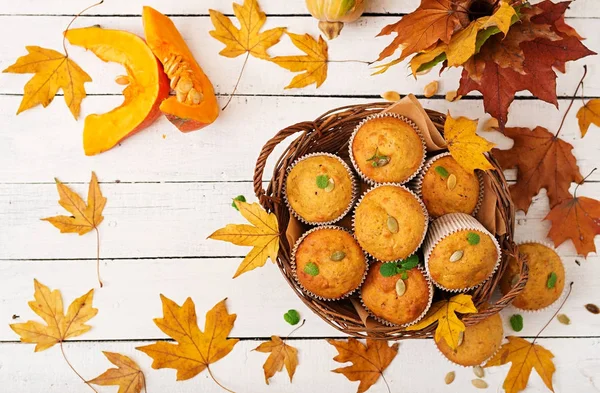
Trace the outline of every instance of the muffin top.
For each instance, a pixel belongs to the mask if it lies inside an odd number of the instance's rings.
[[[529,270],[529,277],[524,289],[514,300],[512,304],[516,307],[525,310],[539,310],[549,306],[557,300],[561,295],[563,291],[565,283],[565,272],[562,261],[556,252],[551,248],[541,244],[540,243],[525,243],[518,246],[519,253],[526,257]],[[512,256],[509,260],[507,268],[500,282],[500,287],[503,294],[508,293],[518,279],[519,275],[519,266],[516,260]]]
[[[427,260],[428,271],[432,280],[443,288],[451,290],[462,290],[476,286],[485,281],[494,270],[498,260],[498,251],[495,243],[489,234],[482,231],[468,229],[456,231],[442,238],[433,248]]]
[[[467,326],[463,334],[462,342],[454,351],[443,339],[438,342],[436,340],[436,345],[440,351],[446,358],[455,363],[464,366],[474,366],[479,365],[494,355],[500,346],[504,337],[502,322],[501,318],[499,314],[495,314],[473,326]]]
[[[375,258],[384,261],[391,261],[403,259],[414,253],[420,245],[427,229],[428,219],[426,212],[417,197],[404,187],[396,185],[384,185],[373,188],[364,195],[361,201],[355,209],[354,218],[355,235],[362,248]]]
[[[371,313],[380,318],[397,325],[404,325],[416,321],[426,312],[430,305],[430,297],[432,288],[422,272],[417,267],[407,271],[405,280],[400,273],[385,278],[381,273],[380,269],[383,263],[378,261],[372,265],[365,281],[361,289],[361,296],[363,304],[368,308]],[[404,291],[396,289],[398,280],[402,280],[404,285],[399,285]]]
[[[297,162],[287,175],[285,191],[290,208],[303,219],[310,223],[322,223],[334,221],[342,217],[352,203],[354,195],[352,174],[341,160],[327,155],[316,155],[304,158]]]
[[[351,148],[351,152],[356,168],[368,179],[378,183],[390,182],[402,183],[410,179],[419,170],[423,163],[425,153],[422,139],[413,126],[401,119],[390,115],[370,118],[363,123],[353,137]]]
[[[352,235],[341,228],[324,227],[315,229],[299,240],[295,255],[296,275],[299,282],[306,290],[318,297],[325,299],[339,299],[350,293],[359,287],[367,270],[367,261],[364,253]]]
[[[434,161],[425,172],[421,186],[421,195],[431,217],[436,218],[449,213],[461,213],[472,214],[476,209],[479,197],[480,190],[479,177],[474,173],[470,173],[462,168],[452,156],[448,155],[439,158]]]

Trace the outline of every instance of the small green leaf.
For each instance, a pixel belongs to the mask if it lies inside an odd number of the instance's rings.
[[[247,202],[246,201],[246,197],[245,199],[244,195],[238,195],[237,197],[233,198],[232,205],[232,207],[239,211],[238,207],[236,205],[235,201]]]
[[[558,278],[556,273],[555,272],[551,272],[548,277],[547,282],[546,284],[548,289],[553,289],[555,286]]]
[[[295,310],[294,309],[290,309],[287,313],[284,314],[284,320],[291,325],[296,325],[300,320],[300,314]]]
[[[444,178],[446,178],[449,176],[449,172],[442,166],[437,166],[436,165],[435,170],[438,174]]]
[[[386,262],[388,263],[383,263],[380,267],[380,274],[385,277],[389,277],[393,276],[398,273],[397,272],[397,266],[395,262]]]
[[[318,266],[314,263],[313,262],[309,262],[305,265],[304,270],[304,272],[309,275],[312,276],[316,276],[319,274],[319,270]]]
[[[467,240],[470,245],[475,245],[479,244],[480,240],[480,238],[479,234],[473,232],[469,232],[467,235]]]
[[[402,270],[400,273],[401,275],[401,279],[404,280],[408,279],[408,272],[406,270]]]
[[[403,270],[410,270],[416,267],[419,263],[419,259],[418,255],[414,254],[402,261],[400,263]]]
[[[316,178],[316,183],[317,187],[321,189],[325,189],[329,184],[329,176],[327,175],[318,175]]]
[[[520,332],[523,328],[523,318],[520,314],[516,314],[512,316],[511,315],[510,322],[511,326],[514,331],[516,332]]]

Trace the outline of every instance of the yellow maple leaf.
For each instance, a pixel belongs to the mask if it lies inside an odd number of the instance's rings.
[[[163,318],[154,319],[155,324],[166,334],[175,340],[177,344],[162,341],[149,345],[135,348],[145,353],[153,359],[152,367],[155,369],[170,368],[177,370],[177,380],[187,380],[207,369],[211,377],[218,384],[216,380],[212,375],[209,365],[218,361],[230,353],[238,339],[227,339],[236,319],[236,314],[229,314],[225,304],[225,299],[215,305],[206,315],[205,330],[201,331],[198,326],[194,302],[188,297],[182,307],[161,294],[163,310]]]
[[[447,48],[447,44],[438,44],[437,46],[427,51],[425,51],[413,57],[410,61],[410,65],[413,76],[417,77],[416,76],[422,66],[426,65],[428,63],[437,61],[438,56],[445,54]]]
[[[448,113],[444,127],[444,136],[447,142],[449,151],[454,159],[466,170],[472,172],[476,169],[482,170],[493,169],[492,165],[485,156],[484,153],[489,151],[496,145],[477,135],[476,132],[478,122],[464,117],[459,117],[455,119]]]
[[[30,308],[45,321],[47,325],[34,321],[30,321],[10,325],[11,329],[19,335],[22,342],[31,343],[36,343],[35,352],[42,351],[66,340],[73,337],[79,336],[90,330],[91,326],[84,324],[97,314],[98,310],[92,307],[93,289],[84,295],[74,300],[70,305],[65,316],[61,293],[58,289],[52,291],[47,287],[34,279],[34,300],[28,303]]]
[[[218,230],[209,236],[210,239],[226,241],[241,246],[253,246],[252,250],[246,256],[238,268],[233,278],[256,268],[264,266],[268,257],[274,264],[277,258],[279,247],[279,232],[277,218],[273,213],[268,213],[257,203],[250,204],[236,200],[235,203],[242,216],[253,225],[241,224],[229,224],[225,227]]]
[[[535,344],[535,340],[531,343],[526,340],[519,337],[511,336],[507,336],[508,343],[503,344],[499,351],[483,367],[501,366],[510,362],[512,363],[504,382],[503,387],[506,393],[518,393],[526,388],[532,370],[535,369],[547,387],[553,392],[552,378],[555,371],[555,367],[552,361],[554,355],[548,350],[539,345]]]
[[[110,368],[102,374],[95,378],[86,382],[93,384],[103,386],[119,386],[118,393],[140,393],[145,384],[145,380],[144,375],[137,364],[133,360],[126,356],[116,353],[103,351],[103,353],[111,363],[118,367],[116,368]]]
[[[251,54],[256,57],[262,59],[266,59],[270,58],[267,52],[269,48],[278,43],[285,29],[280,27],[260,32],[266,20],[266,15],[261,10],[256,0],[244,0],[243,6],[233,2],[234,14],[241,24],[239,29],[232,23],[230,19],[223,14],[213,9],[209,10],[210,17],[215,29],[209,32],[211,36],[223,43],[227,46],[219,53],[223,56],[233,58],[245,53]]]
[[[435,333],[434,339],[438,342],[443,339],[453,350],[457,348],[460,334],[465,331],[465,325],[456,315],[457,312],[462,314],[473,313],[477,313],[477,310],[473,303],[470,295],[460,294],[453,297],[449,300],[445,300],[439,301],[433,304],[425,317],[419,322],[406,328],[408,330],[420,330],[432,324],[437,321],[438,323]]]
[[[590,125],[593,124],[600,127],[600,99],[591,99],[581,107],[577,113],[577,117],[582,139],[586,134]]]
[[[65,102],[76,120],[79,115],[81,102],[86,96],[84,83],[93,81],[89,75],[67,56],[57,51],[36,46],[26,46],[28,54],[17,59],[16,63],[3,70],[4,73],[35,74],[25,85],[23,98],[16,114],[41,104],[44,108],[48,106],[55,96],[59,89],[63,89]]]
[[[286,89],[295,88],[302,88],[314,83],[318,89],[327,78],[328,62],[328,46],[325,40],[320,36],[318,41],[308,34],[300,35],[286,32],[294,45],[306,54],[301,56],[280,56],[274,57],[270,60],[280,66],[294,72],[304,72],[294,77]]]
[[[276,372],[282,371],[284,364],[287,371],[290,381],[292,381],[298,362],[297,349],[286,344],[280,337],[273,335],[270,340],[259,345],[255,350],[264,353],[270,353],[263,366],[266,384],[269,385],[269,379],[274,376]]]

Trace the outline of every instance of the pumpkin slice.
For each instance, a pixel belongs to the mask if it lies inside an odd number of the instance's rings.
[[[167,119],[183,132],[187,132],[199,129],[214,122],[219,114],[219,108],[212,84],[194,58],[183,38],[169,17],[146,5],[143,9],[143,23],[147,43],[158,59],[162,62],[165,72],[170,80],[170,86],[176,94],[163,101],[160,106],[160,110],[166,115]]]
[[[128,76],[117,78],[119,83],[129,84],[123,91],[124,101],[120,106],[105,114],[92,114],[86,117],[84,125],[83,142],[85,155],[94,155],[110,149],[124,139],[148,126],[158,118],[161,113],[159,105],[169,94],[168,82],[161,65],[157,60],[150,49],[140,37],[125,31],[104,29],[99,27],[89,27],[68,30],[65,35],[71,44],[79,46],[91,51],[103,61],[121,63],[125,68]]]

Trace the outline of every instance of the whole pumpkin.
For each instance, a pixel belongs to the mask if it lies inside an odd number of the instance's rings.
[[[313,17],[319,20],[319,28],[325,35],[330,40],[338,36],[344,25],[344,22],[352,22],[358,19],[364,11],[366,6],[367,0],[306,0],[306,4],[309,11]]]

